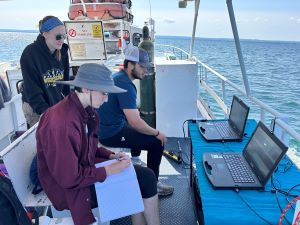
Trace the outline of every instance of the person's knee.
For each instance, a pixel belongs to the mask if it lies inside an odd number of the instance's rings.
[[[157,180],[155,174],[151,169],[139,166],[135,166],[137,173],[137,178],[138,178],[142,196],[142,198],[149,198],[155,196],[157,193]]]
[[[156,139],[153,143],[152,148],[156,150],[157,151],[162,153],[164,149],[164,145],[163,147],[162,144],[160,140]]]

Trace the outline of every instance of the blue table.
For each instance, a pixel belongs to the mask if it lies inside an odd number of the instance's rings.
[[[228,151],[233,152],[241,152],[248,141],[257,124],[255,120],[250,119],[247,122],[245,133],[247,133],[242,142],[229,142],[225,143],[211,142],[209,143],[205,141],[199,132],[197,124],[190,122],[189,125],[189,132],[192,142],[192,150],[199,187],[205,225],[227,225],[239,224],[243,225],[248,224],[254,225],[267,224],[278,224],[281,213],[277,203],[275,193],[271,192],[272,188],[270,180],[267,184],[264,191],[248,190],[240,190],[238,193],[233,190],[217,190],[213,189],[205,174],[202,163],[202,154],[205,152],[224,152]],[[277,170],[274,174],[274,178],[279,181],[281,185],[281,189],[286,190],[299,183],[300,183],[300,173],[297,167],[294,164],[287,172],[283,172],[288,165],[290,165],[287,156],[280,163]],[[287,204],[286,196],[279,194],[279,201],[282,208],[284,209]],[[290,209],[287,215],[288,220],[292,223],[294,211]],[[287,224],[285,220],[282,224]],[[279,183],[275,182],[278,186]]]

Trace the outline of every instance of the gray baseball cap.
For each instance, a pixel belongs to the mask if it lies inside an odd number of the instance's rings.
[[[149,62],[149,57],[147,52],[143,49],[134,46],[125,50],[125,59],[129,60],[130,61],[136,62],[142,66],[142,67],[149,68],[153,67],[153,64]]]
[[[80,66],[74,80],[70,81],[58,81],[55,83],[78,87],[96,91],[100,91],[110,93],[122,93],[128,91],[123,89],[116,86],[115,87],[114,81],[112,78],[112,74],[111,72],[106,66],[94,63],[85,63]]]

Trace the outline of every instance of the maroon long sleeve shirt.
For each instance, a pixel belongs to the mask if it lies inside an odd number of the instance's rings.
[[[97,182],[103,182],[106,178],[106,172],[104,168],[96,168],[95,163],[107,160],[112,152],[104,148],[97,148],[98,139],[96,133],[99,122],[98,114],[90,107],[84,109],[75,93],[71,93],[70,95],[54,106],[48,109],[42,116],[39,123],[36,134],[37,146],[38,168],[38,173],[41,184],[45,192],[53,205],[57,210],[70,209],[75,225],[87,225],[93,223],[95,220],[92,213],[90,200],[91,196],[89,186]]]

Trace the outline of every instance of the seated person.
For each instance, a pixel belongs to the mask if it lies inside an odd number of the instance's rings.
[[[3,108],[4,108],[4,102],[6,102],[10,101],[12,97],[12,93],[11,92],[7,86],[5,82],[0,75],[0,109]]]
[[[137,91],[133,81],[135,79],[142,79],[144,76],[147,68],[152,67],[147,52],[140,48],[134,47],[129,49],[125,54],[124,69],[114,75],[114,80],[115,84],[128,91],[124,93],[113,93],[108,96],[109,101],[97,110],[98,113],[101,118],[100,122],[100,126],[98,134],[100,143],[106,146],[113,147],[131,148],[131,154],[133,159],[139,156],[142,150],[147,150],[147,167],[153,170],[158,181],[159,173],[159,168],[164,148],[164,145],[167,140],[164,133],[151,127],[141,118],[136,104],[137,96]],[[169,195],[173,193],[173,187],[162,183],[160,180],[157,184],[159,195]]]
[[[75,225],[88,225],[94,223],[95,219],[91,209],[97,206],[94,183],[97,182],[103,182],[107,177],[120,172],[127,168],[131,162],[123,153],[116,154],[104,148],[97,148],[98,138],[96,134],[99,122],[99,118],[94,108],[99,108],[107,99],[108,93],[120,93],[126,91],[115,86],[110,72],[105,66],[91,63],[81,65],[74,81],[60,81],[61,84],[71,85],[76,87],[77,91],[71,93],[59,103],[49,109],[42,115],[36,132],[37,146],[38,174],[41,185],[54,207],[58,210],[69,209]],[[133,224],[138,225],[146,224],[151,225],[159,225],[158,197],[155,174],[150,169],[138,166],[134,166],[143,198],[145,211],[132,216],[132,220]],[[96,168],[95,163],[115,158],[119,158],[121,160],[104,167]]]

